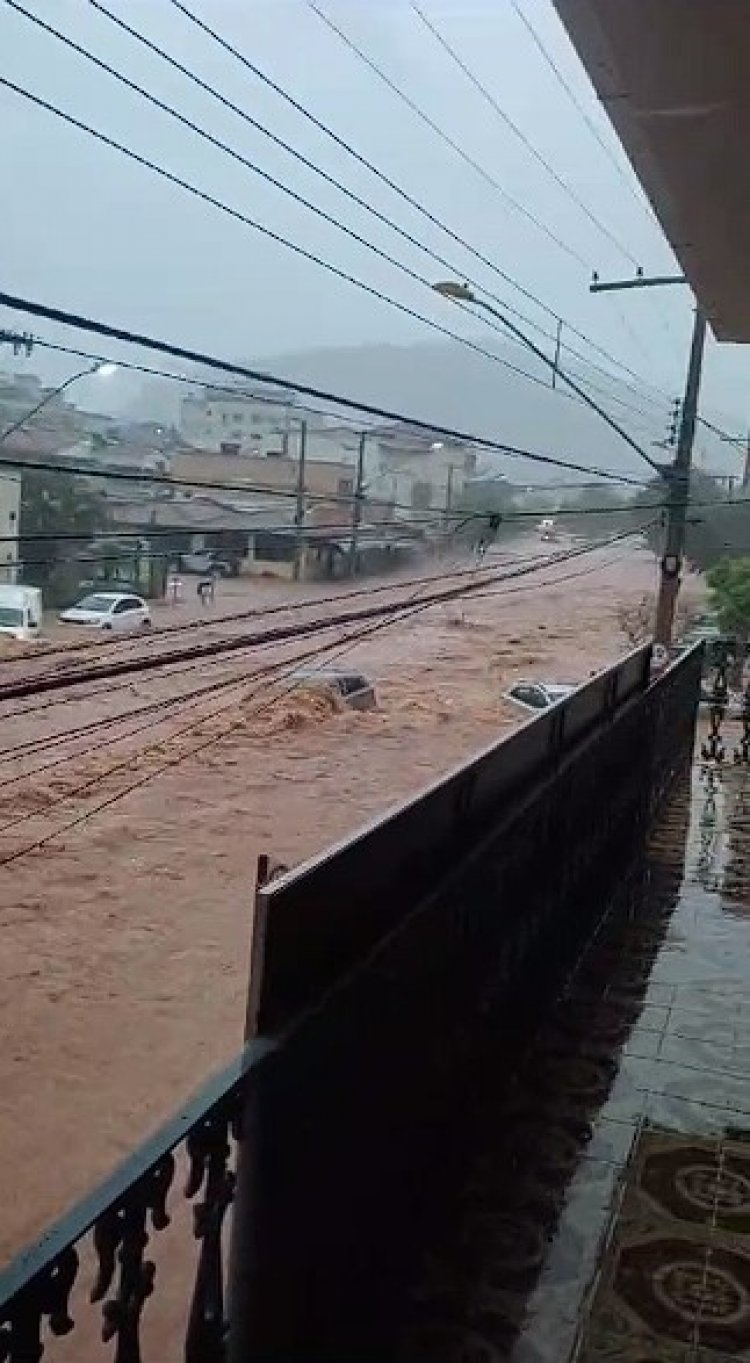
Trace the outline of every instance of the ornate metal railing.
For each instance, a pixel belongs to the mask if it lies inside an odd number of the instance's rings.
[[[48,1352],[63,1361],[99,1358],[83,1294],[100,1309],[100,1333],[116,1363],[162,1363],[182,1356],[190,1363],[284,1363],[388,1356],[387,1287],[460,1143],[461,1095],[488,1013],[527,1004],[532,989],[545,990],[600,914],[612,879],[627,862],[675,775],[690,761],[701,654],[686,655],[649,686],[649,651],[641,650],[541,717],[322,858],[280,877],[264,874],[257,898],[248,1026],[275,1038],[254,1041],[169,1123],[0,1276],[0,1363],[37,1363]],[[193,1208],[192,1243],[178,1225],[186,1200]],[[160,1318],[159,1309],[171,1292],[182,1305]]]
[[[169,1230],[178,1165],[183,1175],[182,1194],[191,1203],[197,1252],[191,1301],[185,1330],[184,1356],[188,1363],[221,1363],[225,1356],[224,1259],[222,1228],[234,1192],[234,1155],[247,1090],[273,1051],[272,1042],[254,1041],[97,1189],[54,1225],[34,1248],[18,1256],[0,1276],[0,1360],[4,1363],[39,1363],[48,1338],[68,1335],[75,1329],[70,1298],[81,1289],[101,1308],[101,1340],[113,1343],[113,1363],[141,1363],[141,1314],[155,1287],[156,1266],[150,1251],[154,1236]],[[172,1339],[166,1352],[154,1354],[154,1361],[181,1356]],[[89,1275],[85,1286],[78,1281],[83,1270]]]

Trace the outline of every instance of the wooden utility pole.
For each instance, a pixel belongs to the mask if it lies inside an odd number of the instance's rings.
[[[304,548],[304,526],[306,506],[305,496],[306,492],[305,474],[306,466],[307,422],[303,420],[300,427],[297,474],[295,521],[295,538],[293,576],[295,581],[300,580]]]
[[[706,313],[696,304],[695,316],[684,398],[681,411],[676,455],[673,464],[658,467],[667,490],[666,538],[662,559],[654,632],[654,662],[660,665],[666,662],[672,641],[685,544],[685,534],[689,501],[690,478],[707,323]],[[607,292],[630,288],[645,288],[688,283],[685,276],[645,277],[640,269],[633,279],[602,282],[596,274],[589,288],[592,293]]]
[[[353,503],[349,556],[349,572],[351,576],[356,576],[357,560],[358,540],[362,514],[364,487],[364,477],[366,446],[366,435],[364,432],[360,435],[358,451],[357,469]]]
[[[654,633],[654,644],[667,651],[672,641],[685,544],[685,533],[689,500],[690,472],[698,408],[698,401],[707,323],[706,315],[698,304],[695,315],[685,394],[682,409],[675,462],[664,471],[667,488],[667,516],[666,539],[662,561]]]

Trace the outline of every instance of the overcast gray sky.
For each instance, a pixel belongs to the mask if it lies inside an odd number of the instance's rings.
[[[431,336],[428,328],[145,170],[6,90],[0,90],[0,169],[6,190],[0,233],[3,289],[221,354],[246,357],[377,341],[405,343]],[[189,0],[194,10],[276,81],[489,259],[620,358],[671,394],[681,388],[692,318],[688,290],[596,298],[587,293],[588,266],[604,274],[631,274],[632,264],[563,193],[454,65],[405,0],[320,0],[321,7],[484,168],[588,263],[580,265],[523,217],[402,105],[312,12],[305,0]],[[0,71],[232,206],[446,327],[493,344],[492,334],[387,264],[67,50],[0,0]],[[548,0],[518,0],[621,164],[627,187],[547,67],[509,0],[422,0],[425,12],[582,200],[649,272],[673,269],[674,262]],[[200,31],[167,0],[106,0],[111,8],[320,165],[492,292],[549,324],[549,318],[378,182]],[[28,7],[381,247],[430,278],[444,271],[128,37],[84,0],[23,0]],[[746,420],[749,367],[746,348],[721,347],[709,345],[704,406],[742,428]],[[36,366],[63,377],[68,363],[33,358]],[[474,361],[492,386],[496,366],[477,355]],[[40,334],[63,338],[63,331],[38,326]]]

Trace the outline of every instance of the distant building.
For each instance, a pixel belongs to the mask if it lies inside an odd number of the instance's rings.
[[[280,391],[277,398],[267,391],[218,390],[207,388],[183,398],[180,410],[180,435],[185,442],[207,451],[236,456],[247,453],[262,456],[271,453],[283,454],[289,445],[293,399]]]
[[[373,495],[393,502],[397,519],[426,520],[431,512],[438,518],[461,500],[467,480],[474,476],[477,463],[477,452],[468,445],[442,437],[440,433],[418,430],[399,423],[375,427],[370,436],[375,449],[370,461],[370,485]]]

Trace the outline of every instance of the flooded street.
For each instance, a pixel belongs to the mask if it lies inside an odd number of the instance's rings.
[[[618,628],[617,610],[654,587],[653,555],[621,546],[418,614],[338,646],[323,662],[363,671],[376,685],[378,709],[360,714],[296,693],[282,680],[251,675],[260,662],[223,658],[189,674],[191,684],[224,679],[227,691],[200,698],[187,713],[166,708],[157,726],[103,746],[99,729],[81,733],[72,747],[54,748],[54,734],[144,704],[172,702],[185,682],[158,673],[134,678],[124,686],[4,722],[5,743],[47,739],[53,745],[0,768],[0,868],[6,975],[2,1004],[0,1082],[4,1137],[2,1250],[9,1254],[99,1178],[241,1044],[255,863],[264,851],[288,864],[297,863],[413,793],[527,717],[502,694],[518,678],[578,682],[631,647]],[[262,656],[263,664],[298,656],[300,641]],[[24,1199],[8,1194],[23,1173]]]

